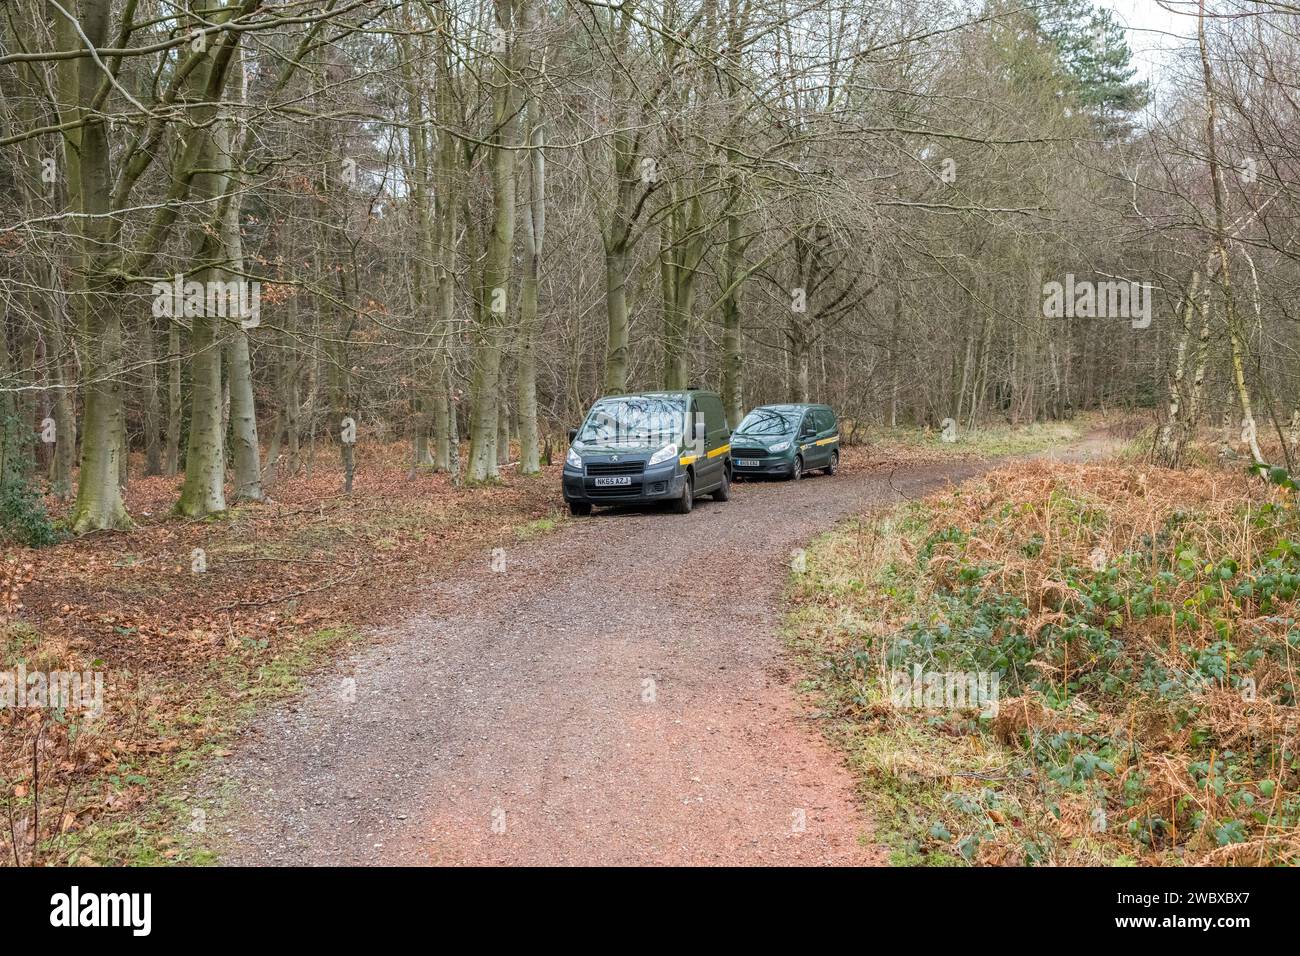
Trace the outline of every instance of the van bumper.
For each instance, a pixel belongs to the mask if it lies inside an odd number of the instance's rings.
[[[757,459],[758,465],[742,467],[734,457],[732,460],[733,474],[737,476],[787,476],[791,474],[794,466],[794,458],[771,458]]]
[[[563,495],[566,502],[586,503],[591,505],[649,502],[680,497],[686,477],[685,471],[679,470],[676,461],[646,469],[641,475],[630,476],[630,484],[616,486],[596,485],[594,477],[572,470],[566,466],[563,475]]]

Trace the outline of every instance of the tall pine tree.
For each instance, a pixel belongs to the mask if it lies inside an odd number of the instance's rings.
[[[1041,0],[1037,19],[1040,29],[1055,47],[1065,72],[1072,81],[1072,93],[1080,108],[1092,116],[1102,136],[1107,139],[1122,138],[1132,129],[1132,117],[1149,102],[1150,96],[1146,82],[1135,79],[1136,71],[1124,29],[1111,10],[1096,8],[1090,0]]]

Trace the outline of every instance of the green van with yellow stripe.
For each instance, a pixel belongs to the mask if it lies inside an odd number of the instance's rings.
[[[744,418],[731,437],[734,476],[779,476],[798,480],[811,471],[821,470],[828,475],[834,475],[840,465],[840,440],[836,415],[829,406],[820,404],[782,404],[757,407]]]
[[[569,431],[570,444],[562,474],[563,495],[573,515],[590,515],[594,506],[668,501],[679,514],[690,513],[697,496],[711,495],[718,501],[729,500],[732,475],[730,435],[720,397],[714,392],[692,389],[608,396],[595,402],[580,428]]]

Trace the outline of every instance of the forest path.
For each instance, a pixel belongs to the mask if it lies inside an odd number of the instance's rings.
[[[504,573],[493,573],[489,558],[430,588],[424,612],[374,634],[370,645],[311,680],[298,702],[258,719],[219,771],[232,806],[208,821],[223,862],[235,864],[867,864],[885,861],[854,798],[852,779],[795,696],[780,631],[781,595],[792,551],[848,514],[895,503],[976,474],[987,466],[965,462],[735,485],[730,503],[701,500],[691,515],[607,510],[507,552]]]

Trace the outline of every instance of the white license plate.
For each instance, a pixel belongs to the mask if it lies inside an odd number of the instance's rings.
[[[608,486],[630,486],[631,482],[631,478],[627,476],[617,476],[613,477],[598,477],[594,478],[594,484],[599,487]]]
[[[761,463],[759,460],[753,459],[736,459],[736,465],[740,467],[759,467]]]

